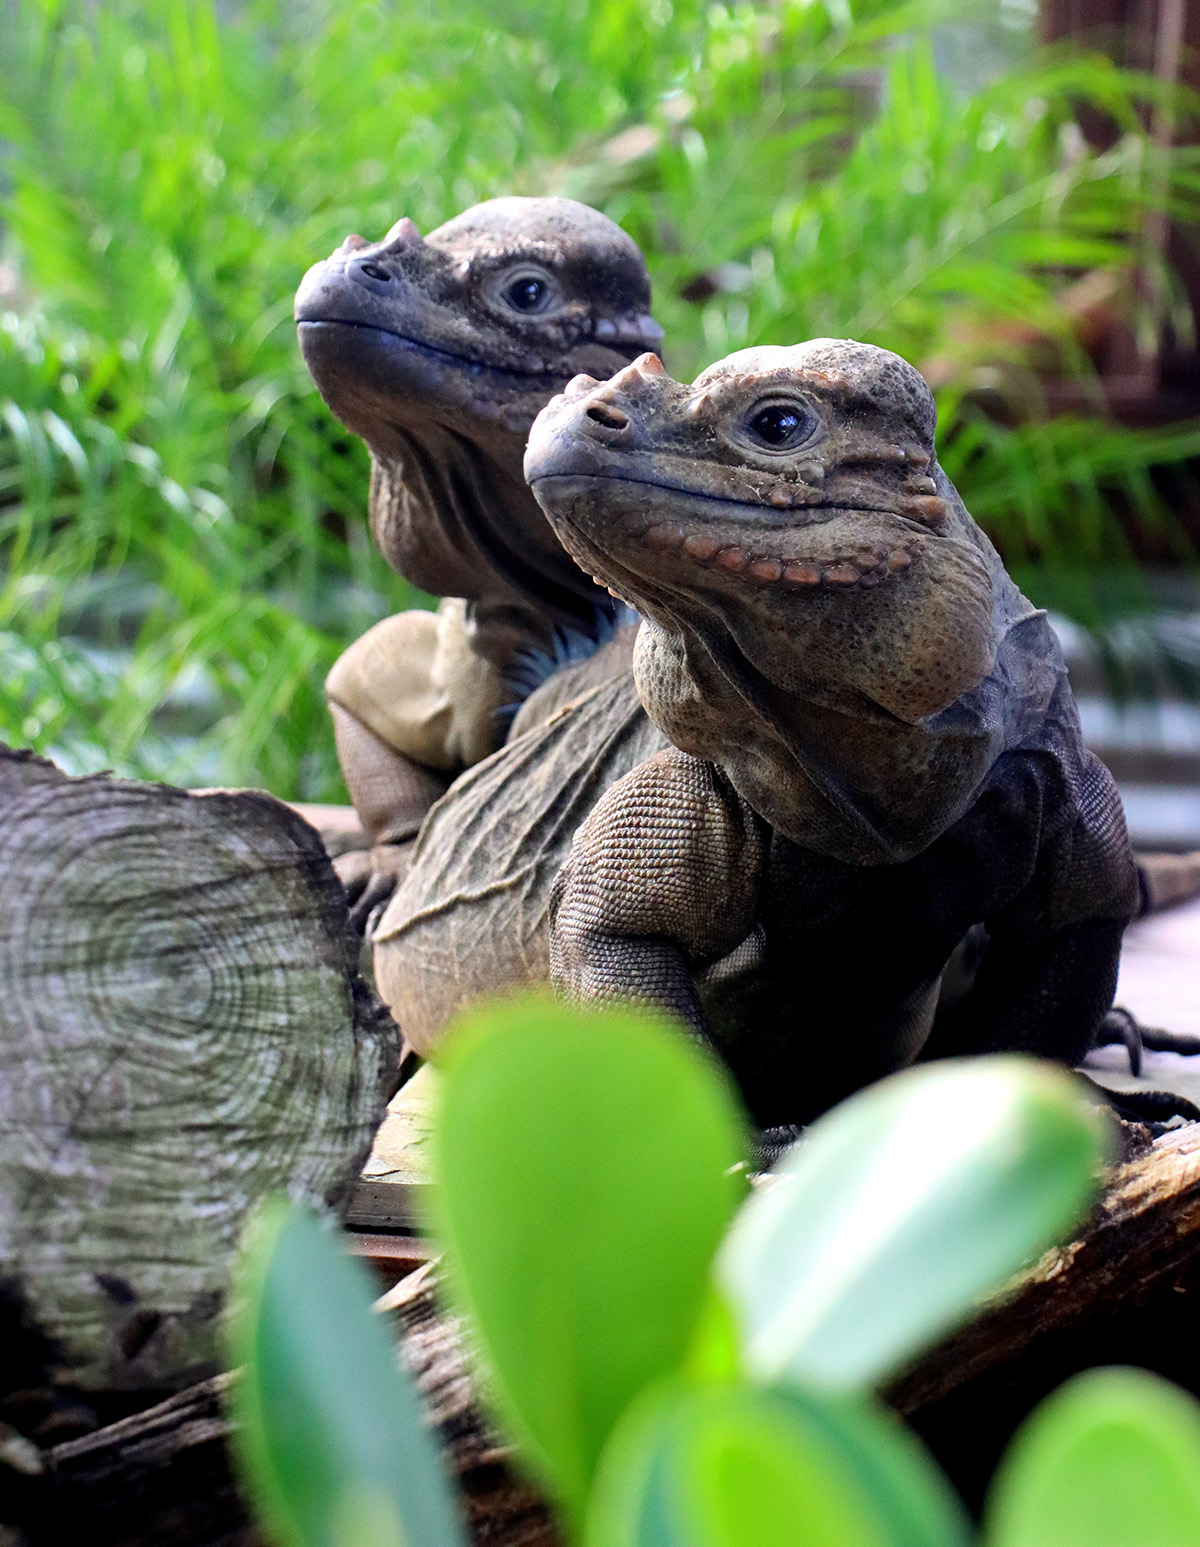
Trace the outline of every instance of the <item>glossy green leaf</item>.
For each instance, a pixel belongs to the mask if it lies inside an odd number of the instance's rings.
[[[641,1012],[583,1013],[538,995],[497,1003],[471,1014],[451,1046],[444,1069],[441,1113],[434,1140],[434,1171],[440,1184],[438,1230],[446,1245],[453,1286],[478,1329],[493,1377],[494,1401],[532,1463],[567,1509],[578,1514],[605,1439],[624,1408],[643,1386],[684,1359],[704,1298],[714,1252],[743,1194],[744,1136],[732,1097],[719,1070],[677,1031]]]
[[[986,1547],[1195,1547],[1200,1541],[1200,1403],[1178,1387],[1143,1370],[1114,1367],[1090,1371],[1068,1382],[1038,1407],[1012,1441],[993,1484],[987,1514]]]
[[[860,1093],[821,1119],[771,1183],[747,1201],[719,1257],[718,1276],[740,1319],[746,1369],[767,1382],[789,1377],[834,1390],[875,1384],[968,1313],[975,1302],[1078,1223],[1093,1196],[1109,1137],[1107,1117],[1081,1096],[1072,1077],[1048,1065],[1011,1056],[930,1065],[903,1073]]]
[[[965,1547],[969,1534],[963,1513],[944,1478],[913,1437],[889,1416],[857,1399],[827,1398],[733,1384],[688,1388],[673,1382],[647,1394],[624,1417],[602,1459],[589,1513],[585,1547],[858,1547]]]
[[[339,1250],[336,1240],[310,1213],[277,1200],[266,1205],[254,1222],[240,1263],[229,1335],[230,1361],[241,1370],[233,1390],[236,1453],[243,1482],[273,1540],[283,1547],[461,1547],[464,1541],[439,1454],[383,1322],[370,1311],[374,1289],[364,1269]]]

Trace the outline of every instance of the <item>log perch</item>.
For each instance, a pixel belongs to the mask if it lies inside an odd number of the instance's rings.
[[[234,1377],[227,1374],[205,1380],[153,1407],[41,1453],[37,1475],[7,1476],[0,1461],[0,1521],[17,1525],[21,1547],[55,1547],[77,1533],[79,1521],[87,1519],[89,1543],[103,1547],[266,1547],[250,1522],[231,1469],[225,1398]],[[546,1502],[511,1469],[509,1452],[484,1419],[478,1405],[457,1320],[438,1311],[436,1281],[425,1267],[402,1282],[380,1302],[394,1321],[404,1360],[419,1389],[459,1492],[471,1537],[481,1547],[561,1547]]]
[[[73,780],[39,758],[0,749],[0,1547],[53,1547],[85,1527],[96,1547],[261,1547],[231,1474],[216,1331],[234,1249],[247,1212],[262,1195],[279,1190],[343,1211],[394,1085],[399,1032],[357,972],[358,941],[348,934],[344,896],[316,832],[291,809],[258,792],[187,792],[100,776]],[[1132,1361],[1200,1392],[1200,1350],[1193,1329],[1200,1284],[1200,1123],[1167,1133],[1114,1171],[1094,1218],[1073,1243],[1049,1254],[892,1384],[887,1398],[925,1438],[969,1503],[977,1503],[1006,1439],[1033,1405],[1069,1375],[1095,1364]],[[473,1541],[493,1547],[558,1547],[548,1507],[519,1475],[479,1405],[460,1325],[440,1310],[429,1266],[406,1277],[383,1300],[463,1497]],[[409,1194],[376,1181],[359,1189],[358,1212],[375,1233],[353,1248],[380,1267],[407,1265],[429,1247],[395,1233],[409,1227]]]
[[[1154,1370],[1200,1396],[1200,1346],[1195,1329],[1200,1293],[1200,1122],[1165,1133],[1114,1172],[1090,1224],[1073,1243],[1051,1251],[1002,1295],[993,1298],[978,1317],[934,1348],[891,1385],[886,1398],[926,1440],[970,1504],[977,1505],[1008,1437],[1031,1408],[1069,1376],[1096,1365],[1133,1364]]]
[[[885,1395],[926,1439],[968,1502],[978,1503],[996,1460],[1015,1427],[1037,1401],[1070,1375],[1095,1364],[1131,1361],[1155,1369],[1200,1394],[1200,1351],[1194,1335],[1194,1308],[1200,1287],[1200,1123],[1169,1132],[1115,1171],[1092,1221],[1073,1243],[1051,1252],[988,1305],[977,1319],[924,1355]],[[248,1528],[228,1470],[220,1377],[148,1412],[45,1453],[46,1482],[103,1527],[92,1537],[102,1547],[140,1547],[154,1540],[167,1498],[192,1521],[179,1547],[252,1547]],[[474,1542],[492,1547],[558,1547],[552,1519],[543,1501],[511,1468],[509,1452],[488,1424],[478,1401],[459,1321],[439,1309],[436,1277],[427,1265],[400,1282],[380,1304],[394,1319],[406,1361],[464,1496]],[[48,1547],[60,1538],[29,1530],[30,1547]],[[36,1520],[52,1518],[42,1506]]]
[[[396,1026],[358,976],[343,893],[315,831],[279,801],[258,792],[189,792],[105,776],[71,779],[42,759],[1,749],[0,756],[0,1390],[46,1381],[86,1392],[170,1392],[218,1368],[217,1325],[232,1257],[247,1213],[260,1198],[277,1190],[334,1209],[348,1197],[392,1090],[399,1045]]]

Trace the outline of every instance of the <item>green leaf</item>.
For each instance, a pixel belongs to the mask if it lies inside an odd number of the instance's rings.
[[[243,1482],[274,1540],[286,1547],[461,1547],[464,1541],[438,1451],[383,1323],[371,1313],[372,1287],[364,1270],[339,1250],[334,1237],[308,1212],[274,1199],[256,1215],[240,1262],[229,1334],[230,1361],[241,1370],[233,1389],[234,1445]]]
[[[762,1380],[793,1379],[836,1390],[875,1384],[968,1313],[976,1300],[1074,1227],[1089,1206],[1108,1145],[1106,1116],[1082,1096],[1073,1077],[1050,1066],[1010,1056],[931,1065],[895,1076],[853,1097],[816,1123],[773,1181],[747,1202],[721,1251],[717,1274],[740,1319],[746,1369]]]
[[[439,1188],[437,1229],[446,1246],[452,1286],[475,1322],[491,1368],[495,1404],[547,1484],[571,1512],[580,1512],[601,1450],[620,1413],[643,1386],[683,1361],[706,1295],[712,1257],[745,1189],[738,1168],[744,1154],[744,1133],[726,1083],[716,1066],[674,1029],[641,1012],[582,1012],[537,995],[480,1008],[465,1020],[448,1051],[432,1160]]]
[[[1017,1433],[1001,1463],[988,1499],[986,1547],[1194,1547],[1200,1540],[1200,1404],[1182,1389],[1146,1371],[1116,1367],[1090,1371],[1069,1381],[1041,1404]]]
[[[965,1547],[969,1533],[962,1510],[945,1480],[914,1437],[889,1416],[861,1402],[737,1385],[685,1388],[673,1382],[655,1390],[634,1405],[618,1427],[602,1460],[589,1512],[585,1547],[858,1547]]]

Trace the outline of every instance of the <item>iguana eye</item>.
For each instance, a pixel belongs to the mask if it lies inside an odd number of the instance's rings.
[[[552,299],[553,286],[548,278],[535,272],[523,272],[510,279],[504,284],[501,293],[506,303],[515,310],[528,315],[540,313],[546,309]]]
[[[769,404],[753,409],[746,423],[752,437],[776,450],[784,450],[802,444],[811,434],[815,417],[811,411],[798,403],[786,402]]]

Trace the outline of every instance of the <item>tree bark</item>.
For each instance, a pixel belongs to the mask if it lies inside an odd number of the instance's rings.
[[[391,1090],[398,1051],[398,1030],[356,973],[357,942],[348,935],[344,896],[315,831],[280,802],[257,792],[188,792],[104,776],[73,780],[33,755],[0,750],[0,1393],[45,1382],[88,1392],[169,1392],[218,1367],[217,1322],[244,1217],[260,1198],[277,1190],[335,1209],[346,1198],[367,1154]]]
[[[1165,1133],[1114,1172],[1089,1226],[1071,1244],[1051,1251],[1005,1292],[993,1298],[975,1319],[919,1359],[885,1395],[925,1439],[971,1505],[978,1505],[1004,1446],[1021,1420],[1041,1399],[1076,1372],[1101,1364],[1133,1364],[1152,1369],[1200,1396],[1200,1346],[1195,1335],[1196,1306],[1200,1297],[1200,1122]]]
[[[1156,1369],[1200,1394],[1200,1356],[1193,1330],[1195,1295],[1200,1288],[1200,1123],[1166,1134],[1114,1173],[1093,1220],[1073,1243],[1051,1252],[988,1305],[977,1319],[924,1355],[887,1393],[888,1399],[926,1439],[968,1501],[977,1504],[1006,1439],[1033,1405],[1069,1375],[1098,1363],[1137,1362]],[[176,1547],[250,1547],[255,1542],[230,1476],[220,1395],[229,1377],[218,1377],[153,1410],[45,1452],[46,1479],[27,1479],[29,1490],[38,1486],[97,1523],[97,1547],[148,1547],[165,1520],[186,1517],[190,1524]],[[380,1300],[380,1309],[394,1318],[403,1353],[464,1496],[474,1541],[494,1547],[557,1547],[558,1539],[547,1504],[512,1470],[510,1452],[492,1430],[479,1403],[460,1322],[439,1308],[436,1277],[428,1264],[400,1282]],[[29,1534],[31,1547],[48,1547],[61,1538],[41,1534],[41,1523],[62,1518],[43,1505]]]
[[[161,1403],[85,1436],[49,1448],[35,1457],[38,1472],[18,1475],[0,1459],[0,1520],[19,1529],[18,1547],[59,1547],[86,1519],[92,1547],[266,1547],[252,1525],[231,1468],[224,1400],[234,1376],[219,1374]],[[472,1540],[485,1547],[561,1547],[547,1504],[511,1468],[509,1451],[491,1429],[478,1405],[457,1319],[439,1313],[435,1280],[425,1267],[398,1284],[379,1304],[394,1319],[404,1361],[417,1384],[459,1490]]]

